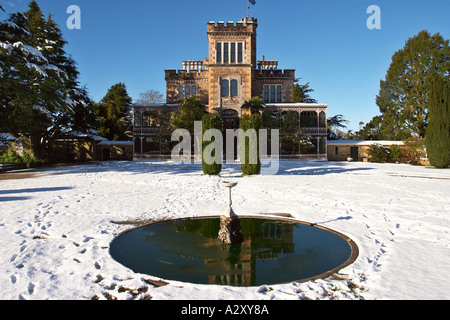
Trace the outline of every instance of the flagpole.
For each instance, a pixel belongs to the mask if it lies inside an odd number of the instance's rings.
[[[250,0],[248,0],[248,19],[250,19]]]

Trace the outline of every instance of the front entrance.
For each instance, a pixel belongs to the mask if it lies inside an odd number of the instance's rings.
[[[224,153],[224,158],[226,161],[227,147],[227,140],[226,129],[235,130],[239,129],[240,123],[240,119],[237,111],[229,109],[222,112],[223,128],[223,134],[224,140],[223,138],[224,149],[223,147]],[[234,136],[234,148],[233,152],[234,156],[234,160],[238,160],[238,138]]]
[[[352,161],[356,161],[360,160],[358,158],[358,147],[351,147],[350,152],[351,158],[354,160]]]
[[[103,158],[102,156],[103,160],[102,158],[103,161],[107,161],[111,160],[111,153],[109,148],[103,148],[102,152]]]

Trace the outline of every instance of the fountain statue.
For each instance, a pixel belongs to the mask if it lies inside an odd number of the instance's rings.
[[[225,187],[229,189],[228,200],[227,207],[224,214],[220,218],[220,229],[218,238],[225,244],[234,244],[243,242],[243,236],[241,232],[241,228],[240,221],[237,215],[233,212],[232,206],[231,189],[237,185],[237,182],[222,181],[222,183]]]

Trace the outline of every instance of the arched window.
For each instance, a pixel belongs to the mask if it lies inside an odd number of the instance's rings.
[[[221,96],[224,97],[228,97],[229,95],[229,80],[225,79],[223,79],[221,85]]]
[[[137,127],[141,127],[142,124],[141,119],[141,113],[139,112],[135,112],[134,115],[134,126]]]
[[[237,97],[238,95],[238,81],[233,79],[232,81],[231,79],[231,96],[233,97]]]
[[[221,97],[238,97],[239,93],[239,81],[236,79],[230,79],[228,76],[226,79],[222,79],[221,82]]]
[[[158,123],[158,112],[146,111],[143,113],[142,120],[142,126],[145,127],[155,127],[159,126]]]
[[[316,111],[303,111],[300,118],[301,120],[301,127],[317,127],[318,123],[318,116]]]
[[[326,128],[327,124],[326,115],[324,111],[322,111],[321,113],[320,111],[319,118],[319,127],[322,128]]]

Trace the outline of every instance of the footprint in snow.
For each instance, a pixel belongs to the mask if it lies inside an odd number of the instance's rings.
[[[31,295],[35,294],[34,293],[35,287],[36,287],[34,283],[30,282],[28,286],[28,293]]]

